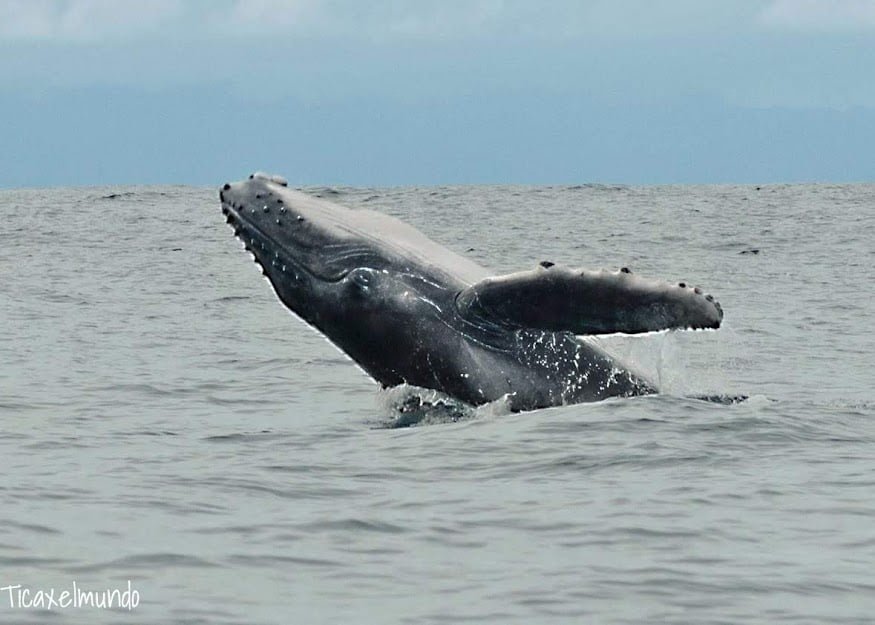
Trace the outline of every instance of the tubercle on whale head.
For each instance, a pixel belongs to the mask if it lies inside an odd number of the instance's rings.
[[[262,268],[276,295],[289,310],[325,335],[335,344],[378,379],[391,379],[393,385],[403,381],[387,375],[378,358],[369,353],[368,346],[376,342],[406,341],[407,345],[415,345],[417,323],[435,310],[433,305],[414,295],[417,284],[412,287],[405,282],[406,274],[391,270],[392,250],[386,251],[380,241],[374,243],[370,237],[372,230],[362,227],[351,209],[286,187],[272,178],[255,176],[219,187],[222,210],[246,248]],[[398,324],[406,329],[395,335]],[[396,320],[387,325],[387,317]]]
[[[219,191],[219,197],[222,204],[223,213],[235,212],[239,215],[246,206],[246,202],[250,203],[249,209],[254,211],[254,205],[259,200],[270,200],[273,193],[269,185],[277,185],[281,187],[287,187],[287,181],[284,177],[257,172],[250,175],[247,181],[240,183],[224,183]],[[251,192],[250,186],[259,182],[263,183],[261,191]],[[270,206],[266,204],[262,206],[263,212],[270,212]],[[284,203],[279,198],[275,203],[278,207]]]
[[[264,230],[262,234],[272,234],[265,228],[271,220],[275,220],[286,212],[282,199],[274,197],[277,190],[273,185],[286,186],[284,179],[262,175],[239,183],[224,183],[219,191],[219,197],[222,204],[222,212],[233,219],[255,228],[260,228]]]
[[[270,283],[275,293],[287,308],[311,325],[331,336],[334,332],[331,319],[334,312],[341,309],[348,287],[343,279],[350,268],[329,254],[323,231],[301,215],[308,208],[299,201],[305,195],[285,190],[284,180],[260,175],[242,181],[223,184],[219,189],[222,211],[235,234]]]
[[[283,184],[271,178],[260,175],[257,179],[253,177],[241,183],[224,183],[219,191],[222,211],[228,224],[234,229],[234,235],[243,242],[245,249],[252,253],[255,261],[278,290],[280,281],[287,288],[306,285],[307,273],[294,252],[295,242],[289,224],[296,221],[286,219],[284,204],[273,201],[274,190],[270,186]]]
[[[378,249],[369,247],[367,239],[356,239],[342,225],[351,209],[324,201],[302,192],[288,189],[285,180],[276,176],[254,174],[245,180],[223,184],[219,189],[222,211],[235,234],[261,267],[280,298],[292,311],[321,330],[331,317],[332,312],[355,306],[365,310],[371,302],[364,295],[375,292],[382,281],[363,274],[364,270],[385,266]]]

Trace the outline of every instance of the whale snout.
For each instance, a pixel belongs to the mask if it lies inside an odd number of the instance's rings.
[[[314,215],[310,198],[299,192],[287,189],[285,178],[257,173],[242,181],[222,184],[218,189],[222,212],[237,237],[278,289],[281,283],[285,287],[298,289],[311,284],[313,280],[324,282],[333,282],[348,272],[343,237],[332,238],[328,229],[319,220],[318,206]]]
[[[288,186],[287,180],[283,177],[278,175],[273,175],[262,172],[255,172],[249,176],[249,180],[262,180],[274,183],[284,187]]]
[[[281,198],[277,197],[275,186],[281,183],[266,177],[260,177],[234,183],[224,183],[219,190],[222,213],[226,216],[226,221],[234,230],[234,235],[243,243],[246,250],[252,253],[256,262],[261,265],[265,273],[272,272],[279,274],[287,273],[293,262],[285,245],[287,236],[284,220],[285,207]]]

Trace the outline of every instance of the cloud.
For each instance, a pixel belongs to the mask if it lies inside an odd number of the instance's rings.
[[[478,34],[512,15],[504,0],[424,0],[414,3],[379,0],[360,2],[356,0],[168,0],[140,0],[133,2],[122,0],[0,0],[0,42],[108,43],[149,40],[204,40],[226,38],[253,38],[259,35],[288,34],[305,38],[340,36],[360,39],[420,37],[427,38]]]
[[[182,0],[141,0],[137,3],[112,0],[0,0],[0,41],[36,41],[87,42],[117,40],[153,33],[182,14],[185,8]]]
[[[875,0],[773,0],[758,14],[758,23],[768,27],[789,30],[814,32],[821,31],[863,31],[875,28]]]
[[[421,0],[417,2],[337,0],[330,2],[323,0],[236,0],[225,11],[213,12],[205,32],[213,36],[250,37],[254,35],[286,34],[306,39],[340,37],[353,40],[426,39],[458,38],[488,32],[506,11],[506,2],[502,0]]]
[[[658,3],[643,3],[638,0],[552,0],[546,3],[535,0],[357,0],[236,0],[230,23],[248,23],[264,34],[279,24],[294,34],[309,36],[338,36],[353,40],[411,40],[420,41],[504,39],[562,41],[585,38],[589,39],[675,36],[679,33],[698,35],[745,26],[764,0],[737,0],[731,3],[675,0]],[[284,23],[271,17],[283,11],[264,11],[262,5],[285,7],[291,2],[296,5],[297,20]]]
[[[506,38],[533,39],[544,41],[614,37],[662,37],[680,34],[701,35],[744,27],[763,6],[764,0],[738,0],[732,3],[679,0],[651,4],[633,0],[552,0],[548,4],[530,0],[231,0],[19,0],[0,0],[0,41],[75,43],[96,43],[162,40],[199,40],[288,36],[300,39],[339,38],[356,41],[449,41]]]

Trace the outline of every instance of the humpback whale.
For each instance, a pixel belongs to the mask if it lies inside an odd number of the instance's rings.
[[[656,393],[656,386],[578,335],[651,332],[660,330],[718,328],[724,315],[719,303],[696,287],[645,279],[624,268],[617,271],[592,271],[567,268],[543,261],[533,269],[500,276],[447,249],[404,222],[376,211],[351,209],[289,188],[282,177],[257,173],[242,182],[224,184],[219,195],[225,218],[270,282],[281,302],[305,322],[316,328],[383,387],[405,384],[432,389],[476,406],[503,398],[512,411]]]

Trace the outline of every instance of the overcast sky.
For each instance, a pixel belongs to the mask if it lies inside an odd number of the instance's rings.
[[[477,183],[872,181],[875,156],[875,0],[724,0],[604,1],[442,0],[0,0],[0,187],[142,183],[216,184],[261,169],[282,173],[297,184],[379,185]]]

